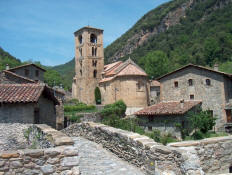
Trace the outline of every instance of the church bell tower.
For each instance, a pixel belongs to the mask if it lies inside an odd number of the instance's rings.
[[[78,100],[87,104],[95,104],[95,96],[94,92],[101,78],[101,74],[104,69],[104,62],[103,39],[103,30],[94,28],[87,26],[89,27],[84,27],[80,29],[74,33],[75,39],[75,75],[73,79],[72,90],[72,97],[78,99]]]

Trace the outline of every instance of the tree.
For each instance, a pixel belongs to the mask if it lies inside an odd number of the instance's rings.
[[[169,71],[169,67],[167,55],[164,52],[160,51],[154,51],[149,53],[142,59],[144,62],[144,66],[145,70],[148,74],[150,77],[154,77],[155,78],[160,76],[161,75],[165,74]]]
[[[195,133],[199,131],[200,131],[205,134],[206,133],[213,128],[214,125],[215,127],[216,121],[215,123],[216,119],[216,118],[212,116],[210,111],[209,110],[203,111],[201,110],[203,109],[198,109],[200,110],[195,110],[199,112],[193,112],[189,113],[190,116],[189,121],[190,119],[190,124],[194,130],[195,132]]]
[[[95,98],[96,104],[101,104],[101,93],[99,87],[96,87],[95,90]]]

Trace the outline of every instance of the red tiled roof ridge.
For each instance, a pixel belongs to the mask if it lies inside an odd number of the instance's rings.
[[[6,73],[10,74],[19,78],[21,78],[25,80],[30,81],[34,83],[35,83],[37,82],[33,80],[23,76],[17,74],[7,70],[3,70],[4,73]]]
[[[182,103],[179,101],[163,101],[159,103],[155,104],[151,106],[149,106],[135,113],[135,115],[172,115],[183,114],[190,110],[191,109],[195,106],[201,103],[201,101],[197,100],[188,100],[190,101],[185,101],[183,102],[183,106],[179,105]]]

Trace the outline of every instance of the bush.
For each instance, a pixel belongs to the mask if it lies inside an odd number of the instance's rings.
[[[193,139],[196,140],[204,139],[204,134],[200,131],[195,131],[192,136]]]
[[[160,138],[160,142],[164,145],[168,145],[167,144],[172,142],[176,142],[178,141],[174,138],[172,136],[169,132],[168,134],[166,134]]]
[[[210,112],[209,110],[205,111],[202,111],[201,109],[197,110],[201,112],[198,112],[194,113],[192,112],[188,115],[190,115],[190,118],[189,119],[193,129],[195,130],[195,132],[199,130],[200,131],[203,133],[206,133],[213,128],[214,125],[215,127],[216,121],[215,123],[216,118],[211,116]]]
[[[119,117],[124,117],[125,115],[126,109],[127,107],[125,103],[121,100],[118,101],[113,104],[106,105],[102,111],[101,110],[100,114],[103,119],[106,117],[109,117],[113,115],[115,115]]]
[[[96,87],[95,90],[95,98],[96,104],[101,104],[101,93],[99,87]]]
[[[67,112],[75,112],[73,111],[77,112],[90,111],[96,110],[95,109],[97,108],[93,105],[88,105],[79,103],[79,104],[74,106],[66,105],[64,107],[64,111]]]
[[[80,119],[85,116],[81,115],[76,115],[78,116],[74,115],[71,115],[73,116],[69,117],[69,120],[74,123],[74,122],[79,123],[82,121]]]

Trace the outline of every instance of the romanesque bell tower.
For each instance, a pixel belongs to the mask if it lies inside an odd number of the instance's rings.
[[[101,78],[101,74],[104,69],[104,63],[103,40],[103,30],[94,28],[87,26],[89,27],[84,27],[80,29],[74,33],[75,37],[75,75],[73,79],[72,92],[72,96],[82,102],[89,104],[95,104],[95,98],[94,91],[97,86]]]

